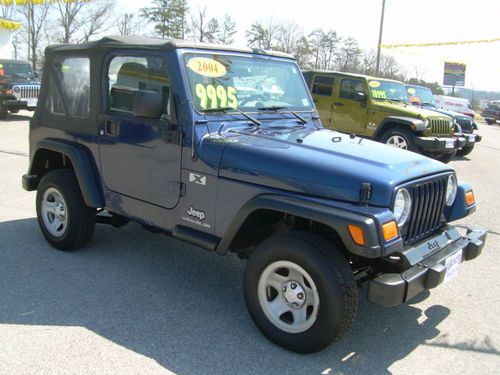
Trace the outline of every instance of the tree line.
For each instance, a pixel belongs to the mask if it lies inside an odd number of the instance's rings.
[[[137,14],[125,13],[118,11],[114,0],[51,0],[40,5],[30,4],[15,7],[0,5],[0,17],[20,20],[23,26],[14,39],[14,47],[17,56],[21,45],[29,45],[28,58],[35,69],[40,68],[43,63],[43,50],[46,45],[56,43],[80,43],[95,39],[105,34],[119,34],[127,36],[142,35],[191,40],[199,42],[230,44],[234,43],[238,28],[230,15],[225,14],[221,17],[215,17],[208,12],[206,7],[191,9],[187,0],[153,0],[149,6],[141,8]],[[306,33],[297,23],[271,18],[254,21],[244,32],[247,45],[253,48],[278,50],[293,55],[302,69],[311,69],[332,70],[371,75],[375,75],[376,55],[375,50],[367,51],[362,49],[355,38],[341,36],[334,30],[316,29]],[[424,72],[419,72],[417,68],[411,73],[390,55],[382,55],[378,77],[407,81],[409,76],[413,75],[412,81],[430,87],[436,95],[443,92],[438,83],[428,83],[420,79]]]

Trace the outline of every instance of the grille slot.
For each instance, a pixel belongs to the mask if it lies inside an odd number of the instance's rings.
[[[27,99],[31,99],[38,98],[39,96],[40,90],[40,86],[38,85],[15,85],[13,88],[14,94],[18,100]]]
[[[443,176],[429,181],[425,181],[411,186],[407,188],[410,193],[412,200],[412,210],[404,238],[405,245],[414,243],[423,239],[432,233],[440,227],[442,214],[444,210],[446,187],[448,176]]]
[[[439,119],[433,118],[435,119],[430,119],[431,128],[432,132],[433,135],[442,136],[449,136],[451,132],[450,129],[450,121],[445,119]]]

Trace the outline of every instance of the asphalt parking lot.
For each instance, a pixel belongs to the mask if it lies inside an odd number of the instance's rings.
[[[500,201],[498,197],[500,146],[500,125],[479,124],[483,140],[468,157],[456,159],[450,163],[457,171],[459,179],[469,181],[475,189],[478,211],[458,224],[474,224],[489,229],[490,233],[482,256],[471,262],[464,263],[456,279],[411,303],[390,309],[372,305],[361,297],[357,320],[348,335],[335,345],[314,355],[301,355],[288,352],[272,344],[261,335],[247,314],[242,293],[242,276],[244,262],[235,257],[220,257],[161,235],[148,233],[133,223],[119,230],[106,226],[98,226],[89,246],[77,252],[65,253],[52,249],[42,237],[35,218],[35,193],[21,190],[21,176],[28,168],[28,111],[0,121],[0,374],[150,374],[167,373],[190,374],[427,374],[436,373],[459,374],[494,374],[500,370],[500,244]]]

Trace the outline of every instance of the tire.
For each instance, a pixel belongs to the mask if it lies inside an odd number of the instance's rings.
[[[320,351],[345,334],[351,325],[356,315],[358,303],[358,290],[349,265],[338,249],[329,242],[321,237],[305,232],[290,232],[267,239],[254,250],[247,263],[244,275],[244,292],[247,308],[255,324],[266,337],[276,344],[294,352],[309,353]]]
[[[457,153],[456,151],[452,151],[454,152],[438,155],[434,156],[435,159],[441,161],[441,162],[446,164],[450,162],[455,156]]]
[[[0,101],[0,119],[2,119],[6,118],[8,110],[7,111],[7,107],[5,107]]]
[[[485,120],[488,125],[493,125],[495,122],[495,120],[487,119]]]
[[[60,250],[66,251],[75,250],[85,245],[89,241],[93,234],[95,225],[95,210],[85,205],[74,171],[69,169],[59,169],[51,171],[44,175],[39,184],[36,199],[36,206],[38,222],[43,235],[52,246]]]
[[[466,156],[472,152],[474,148],[474,144],[470,146],[465,146],[458,150],[457,149],[456,155],[460,157]]]
[[[10,112],[11,114],[15,114],[19,113],[19,109],[15,108],[17,109],[10,109]]]
[[[400,127],[397,127],[390,129],[383,134],[380,140],[380,142],[384,143],[390,146],[411,151],[416,151],[417,149],[415,145],[415,136],[410,130]]]

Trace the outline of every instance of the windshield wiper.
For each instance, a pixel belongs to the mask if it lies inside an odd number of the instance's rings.
[[[290,110],[288,107],[284,106],[269,106],[267,107],[261,107],[257,108],[258,110],[263,111],[273,111],[286,110],[288,111],[298,119],[302,124],[306,124],[307,122],[308,121],[294,111]]]
[[[201,112],[206,113],[216,113],[218,112],[225,113],[229,111],[233,111],[238,113],[242,115],[252,122],[257,126],[261,126],[262,124],[261,122],[253,117],[242,111],[233,107],[219,107],[215,108],[208,108],[201,111]]]

